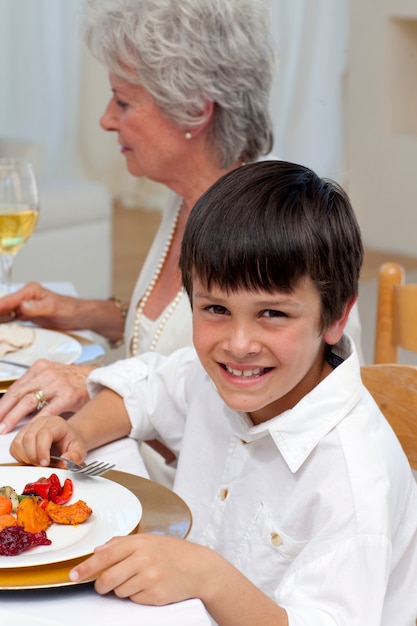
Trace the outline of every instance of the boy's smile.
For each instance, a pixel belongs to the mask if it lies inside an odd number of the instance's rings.
[[[293,406],[331,371],[324,358],[326,343],[335,344],[341,337],[344,323],[336,322],[322,334],[320,333],[321,311],[320,295],[310,279],[306,278],[290,293],[282,292],[250,291],[243,289],[228,293],[215,286],[208,291],[195,276],[193,282],[193,322],[194,344],[203,366],[211,378],[224,401],[231,407],[249,414],[254,424],[268,420]]]

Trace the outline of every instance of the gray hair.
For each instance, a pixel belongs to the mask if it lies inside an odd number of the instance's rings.
[[[210,137],[222,168],[228,168],[240,157],[248,163],[269,152],[272,146],[272,128],[269,112],[269,96],[273,72],[274,56],[269,30],[269,11],[265,0],[87,0],[83,24],[84,39],[91,53],[113,73],[133,84],[141,84],[151,95],[162,112],[181,128],[188,129],[198,126],[205,120],[205,104],[213,102],[215,107]]]

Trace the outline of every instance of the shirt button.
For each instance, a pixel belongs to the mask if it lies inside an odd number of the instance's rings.
[[[271,542],[275,547],[279,547],[283,542],[282,539],[278,533],[271,533]]]
[[[220,490],[220,498],[223,502],[228,496],[229,490],[226,488],[224,488]]]

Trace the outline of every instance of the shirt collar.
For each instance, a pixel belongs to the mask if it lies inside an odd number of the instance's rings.
[[[362,386],[360,374],[360,366],[357,354],[352,341],[345,335],[340,342],[331,349],[336,353],[343,357],[344,361],[335,369],[309,393],[300,400],[295,407],[270,420],[255,426],[249,426],[243,438],[247,441],[252,441],[269,434],[272,438],[291,471],[296,472],[318,444],[334,427],[338,425],[357,403],[360,399]],[[247,428],[249,416],[240,414]]]

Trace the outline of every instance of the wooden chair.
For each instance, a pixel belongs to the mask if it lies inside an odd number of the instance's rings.
[[[412,468],[417,471],[417,366],[402,364],[375,364],[361,367],[361,373],[363,382],[372,395],[396,434],[404,450]]]
[[[361,367],[361,373],[363,382],[375,400],[396,434],[413,470],[417,470],[417,366],[402,364],[375,364]]]
[[[397,263],[390,262],[381,266],[379,271],[375,338],[374,363],[398,363],[398,349],[400,348],[417,353],[417,284],[405,284],[405,269]]]

